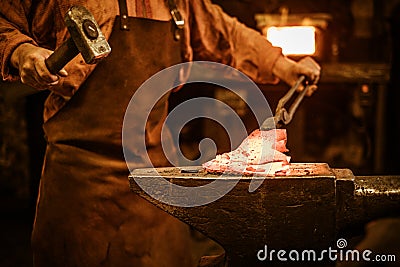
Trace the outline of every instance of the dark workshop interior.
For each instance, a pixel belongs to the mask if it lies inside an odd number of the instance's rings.
[[[355,176],[400,176],[399,154],[400,146],[400,91],[400,0],[212,0],[229,14],[263,34],[266,27],[286,15],[294,21],[307,17],[312,25],[317,27],[315,59],[323,66],[318,91],[311,97],[305,99],[287,129],[289,153],[293,162],[312,163],[327,163],[330,167],[351,169]],[[0,221],[0,267],[31,266],[30,235],[34,217],[37,193],[46,143],[41,129],[43,104],[48,94],[47,90],[36,93],[18,83],[12,84],[2,82],[0,86],[0,210],[2,214]],[[181,131],[181,148],[185,156],[194,160],[199,156],[198,143],[206,136],[216,141],[218,153],[231,150],[222,129],[212,121],[199,119],[191,122]],[[246,104],[235,95],[222,88],[203,84],[192,84],[184,87],[171,102],[171,108],[188,98],[199,96],[211,96],[229,104],[243,120],[249,133],[257,127]],[[272,85],[259,85],[273,110],[287,89],[286,84]],[[393,235],[400,235],[400,225],[393,229]],[[400,215],[398,211],[394,211],[395,217]]]

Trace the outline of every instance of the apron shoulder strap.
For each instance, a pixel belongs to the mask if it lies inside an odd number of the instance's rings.
[[[169,10],[171,15],[174,22],[175,28],[174,38],[177,40],[180,40],[181,34],[182,29],[184,28],[184,23],[185,25],[184,19],[177,7],[175,0],[167,0]],[[129,24],[128,13],[127,4],[126,0],[118,0],[119,5],[120,17],[120,26],[121,30],[129,30]]]
[[[128,12],[126,0],[118,0],[119,5],[120,17],[120,26],[121,30],[129,30],[129,27]]]

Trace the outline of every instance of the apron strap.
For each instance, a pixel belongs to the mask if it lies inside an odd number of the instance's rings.
[[[184,27],[184,25],[185,23],[183,18],[177,7],[175,0],[167,0],[169,9],[174,22],[175,27],[174,36],[175,40],[180,40],[181,34],[181,32]]]
[[[175,0],[167,0],[169,9],[175,26],[174,38],[177,40],[180,40],[181,34],[181,32],[184,27],[185,22],[180,12],[177,7]],[[129,27],[128,12],[126,0],[118,0],[120,12],[120,17],[121,17],[120,21],[121,25],[120,26],[121,30],[129,30]]]
[[[126,0],[118,0],[120,12],[120,26],[121,30],[129,30],[128,17],[128,12]]]

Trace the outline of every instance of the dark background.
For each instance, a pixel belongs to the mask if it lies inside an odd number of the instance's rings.
[[[302,105],[288,129],[288,145],[293,162],[325,162],[335,168],[349,168],[357,175],[400,174],[400,168],[398,152],[400,148],[399,135],[400,113],[398,108],[400,84],[400,0],[312,0],[304,1],[290,0],[286,1],[274,0],[215,0],[225,11],[250,27],[257,29],[254,15],[258,13],[278,13],[282,6],[288,6],[290,13],[310,13],[319,12],[331,14],[333,18],[327,31],[328,41],[324,57],[317,59],[322,65],[332,63],[351,63],[370,64],[381,63],[387,65],[390,79],[381,81],[325,82],[323,76],[318,91]],[[31,95],[29,90],[16,84],[12,85],[1,83],[0,88],[0,210],[1,214],[0,227],[0,266],[31,266],[31,255],[29,241],[34,215],[36,198],[45,146],[41,125],[43,104],[48,92],[42,92]],[[213,137],[217,142],[219,152],[230,150],[223,138],[222,130],[208,121],[197,121],[186,127],[182,133],[182,149],[188,157],[194,158],[198,156],[197,143],[205,136]],[[227,101],[234,102],[233,107],[239,111],[250,132],[256,126],[242,104],[233,96],[226,95],[222,89],[208,86],[193,85],[180,91],[176,96],[175,102],[198,95],[192,87],[202,87],[203,95],[224,96]],[[286,85],[280,84],[276,86],[261,86],[273,109],[279,99],[287,89]],[[384,90],[384,112],[377,110],[379,90]],[[382,125],[384,135],[377,135],[376,125]],[[362,90],[363,86],[369,88],[368,93]],[[198,125],[202,126],[203,131],[196,130]],[[385,153],[377,153],[377,145],[381,150]]]

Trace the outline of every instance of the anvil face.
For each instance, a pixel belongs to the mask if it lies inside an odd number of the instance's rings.
[[[155,173],[150,169],[137,169],[132,172],[130,178],[131,189],[158,207],[190,225],[222,245],[230,258],[234,258],[236,262],[244,261],[248,263],[257,261],[257,252],[265,246],[276,249],[316,249],[330,246],[335,236],[335,183],[336,179],[335,172],[331,170],[327,164],[294,164],[290,166],[289,176],[269,177],[243,177],[232,190],[219,199],[206,205],[195,207],[179,207],[166,204],[159,201],[146,194],[136,183],[134,179],[147,179],[150,184],[155,177]],[[227,182],[240,179],[236,176],[221,176],[208,174],[203,171],[191,172],[189,168],[180,168],[163,168],[157,169],[158,175],[173,183],[189,187],[201,186],[215,179],[220,179]],[[252,179],[263,179],[261,186],[253,192],[249,192],[249,186]]]

